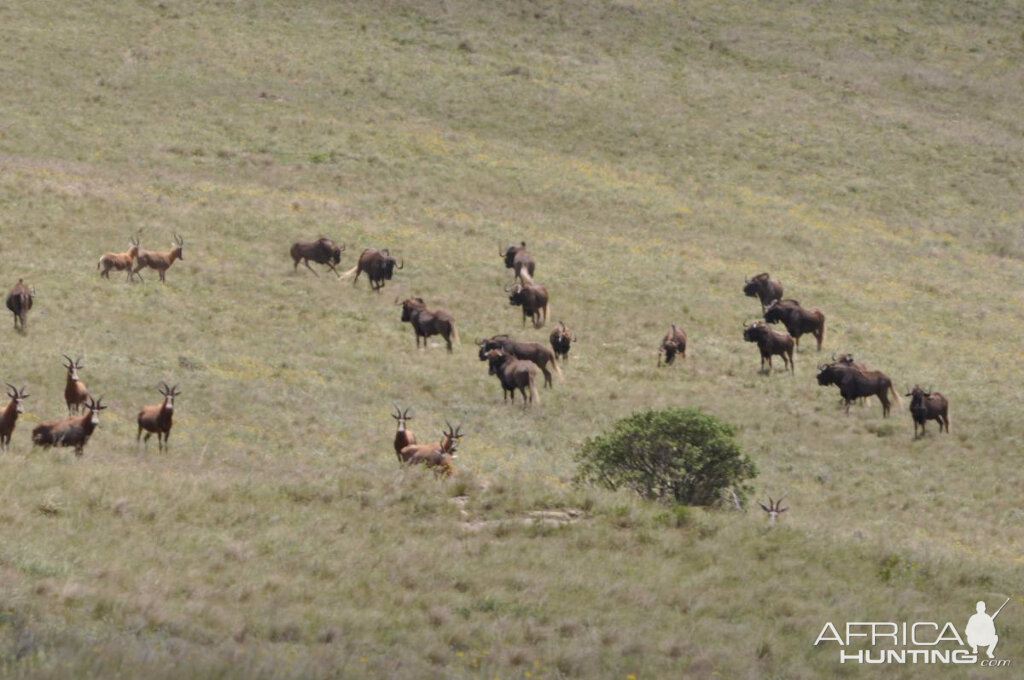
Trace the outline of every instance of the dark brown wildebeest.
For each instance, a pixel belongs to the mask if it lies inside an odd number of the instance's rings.
[[[477,341],[480,348],[478,358],[482,361],[488,361],[488,352],[495,349],[500,349],[506,354],[533,362],[543,373],[545,380],[545,387],[553,387],[552,374],[548,367],[548,363],[552,366],[557,374],[562,378],[562,372],[553,352],[541,343],[532,341],[517,341],[506,335],[497,335],[490,338]]]
[[[102,255],[97,264],[97,269],[100,270],[100,276],[109,279],[109,271],[112,269],[118,271],[128,271],[127,278],[130,282],[134,275],[132,271],[133,261],[139,251],[139,241],[137,235],[130,237],[130,246],[128,250],[123,252],[109,252]]]
[[[745,285],[743,289],[744,294],[749,297],[758,297],[763,307],[768,305],[774,300],[778,300],[782,299],[783,291],[783,286],[778,280],[770,279],[769,274],[766,272],[757,275],[749,279],[745,279]]]
[[[541,327],[546,320],[549,310],[548,293],[545,286],[529,283],[524,285],[518,283],[511,286],[506,286],[505,291],[509,293],[509,301],[511,306],[522,306],[523,326],[525,327],[527,317],[531,318],[533,325],[537,328]]]
[[[397,422],[397,428],[394,441],[394,448],[400,462],[406,462],[402,455],[402,450],[409,446],[416,444],[416,439],[414,434],[407,426],[407,422],[415,417],[409,413],[411,407],[407,408],[403,411],[397,404],[394,404],[395,412],[391,415]]]
[[[343,274],[342,279],[354,274],[353,286],[357,283],[360,274],[366,272],[370,282],[371,288],[379,293],[384,286],[386,280],[392,280],[394,269],[404,269],[404,258],[399,265],[395,258],[391,256],[387,248],[381,250],[371,249],[365,249],[360,256],[357,265]]]
[[[21,334],[26,332],[26,319],[28,311],[32,308],[33,303],[34,291],[31,290],[24,284],[23,279],[19,279],[17,283],[9,292],[6,299],[6,306],[11,311],[14,316],[14,327],[16,331],[19,330],[19,322]]]
[[[909,408],[914,422],[914,438],[918,439],[918,425],[921,430],[920,436],[924,437],[926,420],[935,420],[939,422],[940,434],[945,426],[945,432],[949,433],[950,419],[948,413],[948,401],[941,393],[923,390],[917,385],[904,396],[912,397]]]
[[[766,359],[768,364],[768,374],[772,369],[772,356],[777,355],[781,356],[786,366],[791,372],[796,373],[793,361],[794,341],[789,334],[773,330],[760,321],[744,325],[743,337],[745,341],[757,343],[761,357],[761,370],[764,371]]]
[[[404,462],[410,465],[423,464],[429,468],[433,468],[436,475],[443,477],[458,475],[452,463],[453,459],[457,458],[456,452],[459,444],[459,440],[464,436],[461,432],[461,425],[454,428],[446,421],[448,429],[442,433],[442,438],[439,443],[421,444],[412,444],[403,448],[399,453],[400,462]]]
[[[447,351],[451,354],[453,340],[458,342],[458,334],[455,324],[454,316],[445,309],[429,310],[421,297],[407,299],[399,303],[396,297],[395,304],[402,304],[401,321],[410,323],[414,329],[417,349],[419,348],[421,337],[423,341],[423,347],[427,348],[427,337],[434,335],[442,335],[447,345]]]
[[[4,410],[0,412],[0,450],[9,450],[10,440],[14,430],[18,416],[24,412],[23,404],[23,400],[29,396],[25,392],[24,386],[20,391],[9,383],[6,383],[9,389],[7,393],[11,400]]]
[[[515,390],[519,389],[522,395],[525,409],[528,403],[535,403],[540,404],[540,400],[535,383],[537,367],[532,361],[517,358],[504,352],[500,349],[492,349],[487,352],[487,358],[489,362],[489,374],[497,376],[502,386],[504,400],[508,400],[509,394],[513,403],[515,399]]]
[[[685,359],[687,337],[685,332],[675,324],[673,323],[660,344],[658,364],[660,367],[664,354],[664,363],[669,366],[674,362],[677,352],[684,361]]]
[[[344,243],[339,247],[332,239],[321,237],[314,242],[296,242],[291,246],[290,254],[294,261],[293,271],[297,271],[297,267],[300,261],[312,272],[317,276],[317,272],[310,267],[309,262],[311,260],[316,263],[325,265],[340,278],[340,274],[335,267],[340,261],[341,253],[347,249]]]
[[[144,441],[147,447],[151,434],[156,433],[158,437],[158,449],[167,449],[169,436],[173,423],[174,397],[181,395],[176,385],[170,388],[165,382],[161,382],[158,387],[158,391],[165,398],[161,404],[147,405],[142,407],[137,417],[138,430],[137,435],[137,444],[144,430],[146,430]]]
[[[514,270],[514,276],[519,278],[522,283],[531,283],[535,270],[535,261],[531,254],[526,251],[526,244],[524,240],[519,246],[513,245],[509,245],[503,252],[499,247],[499,255],[503,256],[506,268]]]
[[[183,259],[183,240],[178,234],[174,234],[174,243],[171,250],[162,252],[154,251],[138,250],[136,257],[136,265],[131,274],[139,276],[140,281],[143,280],[139,273],[141,269],[148,267],[158,271],[160,281],[165,283],[165,274],[175,260]]]
[[[71,416],[64,418],[40,422],[32,431],[32,440],[35,445],[47,448],[54,446],[65,447],[74,446],[76,456],[81,456],[85,446],[99,422],[99,411],[108,407],[102,405],[102,397],[98,400],[90,399],[88,406],[89,413],[78,416]]]
[[[556,327],[549,336],[550,343],[556,357],[562,361],[567,361],[572,342],[576,341],[576,336],[566,326],[563,321],[559,321]]]
[[[764,308],[764,319],[769,323],[783,323],[795,341],[796,347],[799,347],[799,337],[806,333],[811,333],[816,339],[819,352],[825,335],[825,315],[816,308],[806,309],[800,306],[799,301],[791,300],[775,300]]]
[[[890,404],[887,396],[890,391],[898,404],[902,403],[888,376],[879,371],[862,371],[847,365],[838,363],[820,365],[817,377],[818,384],[822,386],[833,384],[837,385],[844,401],[847,415],[851,403],[860,397],[871,396],[877,396],[882,403],[883,409],[883,417],[887,417],[890,410]]]

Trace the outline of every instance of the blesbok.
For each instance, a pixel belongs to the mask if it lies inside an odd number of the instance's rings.
[[[767,306],[774,300],[778,300],[782,299],[783,291],[783,285],[777,280],[770,278],[768,273],[766,272],[745,280],[745,284],[743,290],[744,294],[749,297],[758,297],[763,307]]]
[[[6,383],[8,390],[7,394],[11,400],[4,410],[0,412],[0,450],[9,450],[10,440],[16,424],[18,416],[24,412],[23,400],[30,395],[25,394],[25,389],[23,386],[20,391],[10,383]]]
[[[384,286],[386,281],[392,279],[394,270],[404,268],[404,258],[400,264],[396,263],[396,259],[390,255],[389,249],[380,250],[372,249],[365,249],[360,256],[356,266],[344,273],[341,278],[346,278],[354,274],[353,286],[357,283],[360,274],[366,272],[370,282],[371,289],[379,292]]]
[[[537,366],[531,361],[517,358],[507,354],[502,349],[494,349],[487,352],[489,364],[489,374],[497,376],[503,388],[503,400],[507,401],[510,394],[513,405],[515,400],[515,390],[519,389],[524,401],[524,409],[530,402],[540,404],[540,399],[536,387],[536,378]]]
[[[132,282],[134,274],[132,271],[134,261],[139,251],[139,241],[137,236],[130,237],[129,250],[122,252],[109,252],[102,255],[97,264],[97,269],[100,270],[100,277],[109,279],[109,274],[110,270],[123,271],[127,271],[127,280]]]
[[[764,322],[758,321],[744,325],[743,337],[745,341],[757,343],[761,358],[761,372],[765,371],[765,361],[768,365],[768,374],[772,369],[772,357],[779,354],[782,358],[787,369],[795,373],[795,369],[793,361],[794,339],[787,333],[776,331],[766,326]]]
[[[310,267],[309,262],[311,260],[316,263],[326,265],[330,271],[334,271],[340,279],[341,275],[334,266],[340,263],[341,253],[345,251],[346,247],[344,243],[339,247],[332,239],[321,237],[315,241],[309,242],[296,242],[291,246],[290,254],[294,261],[294,267],[293,271],[297,272],[297,267],[301,259],[308,270],[318,277],[318,273]]]
[[[669,330],[665,335],[659,347],[659,354],[658,365],[661,366],[663,354],[665,365],[671,365],[674,361],[677,352],[683,360],[685,360],[687,339],[686,333],[680,328],[676,324],[672,323]]]
[[[569,352],[571,348],[571,343],[576,341],[575,333],[572,333],[561,319],[550,335],[549,338],[552,349],[557,358],[563,361],[567,361]]]
[[[148,440],[153,433],[157,433],[158,441],[158,450],[167,448],[169,436],[173,423],[174,398],[181,394],[176,385],[170,388],[165,381],[158,384],[158,391],[164,398],[163,403],[143,406],[139,412],[137,418],[138,427],[137,438],[138,444],[144,429],[146,433],[143,440],[148,448]]]
[[[514,277],[519,278],[522,283],[531,283],[535,270],[535,261],[532,255],[527,252],[525,240],[518,245],[510,245],[502,251],[499,246],[499,255],[504,257],[505,265],[507,269],[513,269],[514,273]]]
[[[83,415],[45,421],[41,422],[33,429],[32,440],[35,445],[47,448],[52,446],[65,447],[74,447],[76,456],[81,456],[85,446],[99,422],[99,411],[108,408],[102,405],[102,397],[97,400],[90,398],[87,408],[89,412]]]
[[[769,323],[783,323],[789,333],[794,339],[796,347],[799,347],[799,337],[806,333],[811,333],[817,341],[817,350],[820,351],[825,334],[825,316],[818,308],[804,309],[797,300],[787,300],[774,300],[764,308],[764,320]]]
[[[769,503],[767,506],[759,501],[758,504],[768,515],[769,521],[769,525],[773,526],[780,515],[788,510],[790,507],[781,507],[781,502],[785,499],[785,494],[777,501],[773,501],[770,495],[768,497]]]
[[[65,399],[69,415],[73,412],[78,413],[80,406],[86,405],[90,398],[90,394],[84,382],[81,381],[78,374],[78,369],[83,368],[82,359],[72,360],[68,355],[61,355],[68,361],[64,366],[67,370],[67,376],[65,390]]]
[[[11,311],[14,316],[14,327],[17,332],[20,324],[20,332],[25,333],[27,328],[26,323],[28,311],[32,308],[35,292],[25,285],[23,279],[19,278],[18,282],[9,292],[6,298],[6,306]]]
[[[408,429],[407,421],[412,420],[414,416],[409,413],[411,407],[407,408],[403,411],[397,404],[394,404],[395,412],[391,415],[397,422],[397,428],[394,441],[394,448],[400,462],[406,462],[402,455],[402,450],[417,443],[414,433]]]
[[[819,366],[817,381],[820,386],[833,384],[838,386],[842,397],[845,403],[845,408],[847,415],[851,403],[860,397],[871,396],[877,396],[882,403],[884,417],[888,416],[890,409],[888,393],[892,394],[898,404],[902,403],[888,376],[879,371],[862,371],[848,365],[836,362]]]
[[[949,433],[950,420],[948,410],[948,401],[941,393],[923,389],[916,385],[905,396],[912,397],[909,408],[914,424],[914,438],[918,439],[918,425],[921,430],[921,437],[925,436],[925,425],[927,420],[938,420],[941,435],[944,426],[947,433]]]
[[[532,361],[543,372],[545,387],[553,387],[552,373],[548,368],[549,363],[561,379],[563,374],[552,350],[539,342],[531,341],[518,341],[511,338],[507,335],[495,335],[490,338],[479,340],[476,344],[480,345],[479,356],[480,361],[488,361],[488,351],[495,349],[500,349],[506,353],[520,359]]]
[[[140,281],[143,280],[138,271],[147,267],[158,271],[160,281],[165,283],[165,274],[168,268],[178,259],[183,260],[183,240],[178,234],[174,234],[174,243],[170,251],[154,251],[138,250],[136,257],[136,265],[132,273],[139,276]]]
[[[523,327],[525,327],[527,317],[531,318],[534,326],[539,329],[546,321],[549,309],[549,299],[546,287],[532,283],[522,284],[517,283],[512,286],[506,286],[504,291],[510,293],[509,300],[511,306],[521,306],[523,316]]]
[[[461,432],[461,424],[456,428],[446,421],[448,429],[442,433],[442,438],[438,443],[422,444],[413,444],[402,449],[399,453],[400,461],[410,465],[423,464],[429,468],[433,468],[436,475],[444,477],[458,474],[451,462],[457,457],[456,453],[460,439],[464,436]]]
[[[395,304],[402,306],[401,321],[410,323],[414,329],[417,349],[420,345],[420,341],[422,337],[424,350],[427,346],[427,338],[434,335],[441,335],[445,340],[448,352],[452,353],[452,343],[459,340],[454,317],[451,313],[443,309],[431,310],[427,308],[424,299],[418,297],[406,299],[400,303],[396,297]]]

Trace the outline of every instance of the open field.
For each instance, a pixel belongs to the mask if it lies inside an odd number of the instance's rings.
[[[961,631],[977,600],[1011,601],[995,622],[1010,669],[887,666],[887,677],[1010,677],[1024,662],[1024,499],[1021,361],[1024,357],[1024,8],[1013,2],[794,3],[546,2],[37,2],[0,3],[0,286],[24,279],[39,291],[25,337],[0,324],[0,381],[27,385],[30,396],[0,471],[0,677],[803,678],[861,675],[814,641],[826,621],[952,621]],[[759,468],[758,495],[786,493],[791,510],[769,531],[761,511],[675,510],[571,483],[580,443],[635,410],[668,405],[700,408],[738,426],[740,443]],[[899,391],[918,382],[950,397],[953,433],[914,441],[906,400],[884,421],[877,400],[844,416],[835,389],[815,385],[815,366],[841,350],[890,375]],[[785,284],[786,296],[825,310],[828,334],[821,354],[806,336],[793,374],[758,374],[758,351],[740,336],[759,304],[741,293],[744,277],[768,270]],[[579,334],[564,376],[531,410],[505,404],[472,339],[501,332],[544,341],[558,318]],[[84,357],[83,380],[110,405],[83,456],[30,448],[31,427],[64,412],[62,354]],[[380,296],[327,273],[292,272],[289,245],[322,234],[348,244],[340,269],[349,269],[362,247],[388,247],[406,262]],[[457,480],[397,467],[392,450],[391,402],[414,406],[420,441],[438,437],[446,419],[464,428]],[[537,279],[551,290],[552,317],[542,330],[525,329],[501,289],[509,280],[497,247],[523,239],[538,259]],[[143,249],[169,249],[174,232],[185,237],[184,260],[140,285],[98,278],[95,262],[140,228]],[[393,298],[419,296],[456,314],[462,345],[417,351]],[[169,452],[135,446],[135,416],[162,379],[181,387]],[[685,363],[658,369],[656,348],[670,321],[685,327],[691,343]]]

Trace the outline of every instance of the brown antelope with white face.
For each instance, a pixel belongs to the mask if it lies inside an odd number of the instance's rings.
[[[139,272],[143,268],[150,268],[158,271],[160,281],[165,283],[165,274],[168,268],[178,259],[183,260],[183,240],[179,235],[174,234],[174,243],[170,251],[154,251],[138,250],[136,257],[136,265],[131,274],[139,276],[140,281],[143,280]]]
[[[417,443],[414,433],[408,429],[407,422],[414,417],[409,413],[411,407],[407,408],[403,411],[397,404],[394,404],[395,412],[391,415],[397,422],[397,428],[394,441],[394,448],[399,462],[406,462],[402,455],[402,450]]]
[[[460,439],[464,436],[461,432],[461,424],[456,428],[446,421],[448,429],[442,433],[442,438],[438,443],[424,444],[415,444],[405,447],[399,454],[400,459],[409,465],[422,464],[429,468],[433,468],[436,475],[446,477],[458,474],[451,462],[457,457],[456,453]]]
[[[132,281],[134,276],[132,270],[133,262],[139,251],[139,239],[134,236],[130,238],[129,249],[123,252],[109,252],[102,255],[97,264],[97,269],[100,270],[100,276],[109,279],[109,274],[110,270],[123,271],[127,271],[127,280]]]
[[[153,433],[157,434],[158,440],[158,450],[167,448],[169,436],[173,423],[174,397],[181,395],[176,385],[170,388],[166,382],[161,382],[158,387],[158,391],[165,398],[161,404],[147,405],[142,407],[137,417],[138,428],[137,439],[138,444],[144,429],[146,433],[143,440],[148,448],[148,440]]]
[[[5,383],[9,389],[7,393],[11,400],[4,410],[0,412],[0,450],[9,450],[10,440],[15,427],[18,416],[24,412],[23,400],[29,396],[25,392],[24,386],[20,391],[9,383]]]
[[[778,501],[773,501],[769,495],[768,497],[769,503],[767,506],[760,502],[758,504],[768,515],[770,526],[774,526],[779,516],[787,511],[790,507],[781,507],[781,503],[785,496],[784,494]]]
[[[67,375],[65,391],[65,399],[69,415],[73,412],[78,413],[80,408],[86,405],[90,398],[90,393],[84,382],[79,379],[78,369],[83,367],[82,358],[73,361],[68,355],[61,355],[68,361],[64,365],[67,370]]]
[[[61,419],[50,420],[41,422],[33,429],[32,440],[35,445],[47,448],[54,446],[63,447],[74,446],[76,456],[82,456],[85,445],[99,422],[99,411],[108,407],[102,405],[102,397],[98,400],[90,399],[87,405],[89,413],[79,416],[71,416]]]

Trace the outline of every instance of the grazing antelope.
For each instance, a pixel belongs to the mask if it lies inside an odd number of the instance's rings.
[[[413,416],[409,414],[411,407],[407,408],[404,411],[395,403],[395,412],[391,415],[397,422],[397,428],[394,441],[394,448],[397,456],[400,463],[405,461],[402,456],[402,450],[409,446],[416,444],[416,439],[414,434],[407,426],[407,421],[413,419]]]
[[[155,251],[137,250],[136,263],[135,269],[131,273],[138,276],[142,280],[139,270],[148,267],[158,271],[160,281],[165,283],[165,273],[175,260],[182,259],[183,239],[175,233],[174,238],[175,242],[170,251],[161,252]]]
[[[916,385],[905,396],[912,397],[909,408],[914,422],[914,438],[918,439],[918,426],[921,430],[920,437],[925,436],[925,425],[927,420],[935,420],[939,423],[940,435],[944,428],[948,435],[950,422],[948,401],[941,393],[923,389]]]
[[[660,366],[662,362],[662,355],[664,355],[664,362],[667,366],[672,364],[677,353],[678,353],[684,361],[686,357],[686,350],[687,336],[683,330],[673,323],[660,344],[658,364]]]
[[[61,355],[68,361],[64,365],[67,370],[67,377],[65,391],[65,399],[69,415],[73,412],[78,413],[80,406],[86,405],[90,398],[90,394],[84,382],[79,379],[78,370],[83,367],[81,357],[74,361],[68,355]]]
[[[549,339],[553,350],[557,358],[562,361],[567,361],[569,352],[571,348],[571,343],[576,341],[576,335],[567,328],[563,321],[559,321],[556,327],[550,335]]]
[[[167,448],[170,431],[172,427],[173,407],[174,398],[181,394],[176,385],[170,388],[165,382],[161,382],[158,387],[159,393],[164,396],[164,401],[160,404],[143,406],[137,417],[138,428],[137,443],[142,435],[143,430],[147,430],[144,440],[148,449],[148,441],[152,433],[156,433],[158,437],[158,450]]]
[[[7,394],[12,399],[7,406],[0,414],[0,450],[9,450],[10,439],[15,427],[18,415],[24,413],[23,400],[29,396],[24,391],[24,386],[20,391],[9,383],[6,383],[9,389]]]
[[[24,334],[26,331],[26,322],[27,312],[32,308],[35,291],[30,289],[24,284],[23,279],[19,279],[18,282],[9,292],[6,299],[6,306],[11,311],[14,316],[14,327],[17,332],[20,323],[20,331]]]
[[[90,397],[88,405],[89,413],[83,415],[45,421],[41,422],[33,429],[32,440],[35,445],[47,448],[54,446],[65,447],[74,446],[76,456],[81,456],[85,445],[88,441],[99,422],[99,411],[108,407],[102,405],[102,397],[96,401]]]
[[[494,349],[487,352],[487,357],[489,361],[489,374],[497,376],[502,386],[504,400],[507,400],[510,394],[513,404],[515,399],[515,390],[519,389],[524,401],[524,409],[530,402],[540,404],[540,399],[536,387],[536,378],[537,366],[531,361],[517,358],[504,352],[500,349]],[[529,398],[526,392],[529,388]]]
[[[769,526],[774,526],[778,517],[789,509],[789,507],[781,507],[781,503],[785,496],[784,494],[778,501],[773,501],[770,496],[768,496],[769,504],[767,506],[760,502],[758,502],[759,506],[768,514],[769,522]]]
[[[109,279],[109,271],[112,269],[118,271],[128,271],[127,280],[132,281],[134,276],[132,271],[133,261],[136,257],[139,251],[139,241],[136,235],[130,238],[130,246],[128,250],[124,252],[109,252],[102,255],[97,264],[97,269],[100,270],[100,276]]]
[[[456,428],[446,421],[448,429],[442,433],[442,439],[438,443],[410,445],[402,449],[399,453],[400,460],[410,465],[423,463],[427,468],[435,468],[435,475],[446,477],[458,474],[451,461],[457,457],[456,452],[460,439],[464,436],[461,432],[461,424]]]

